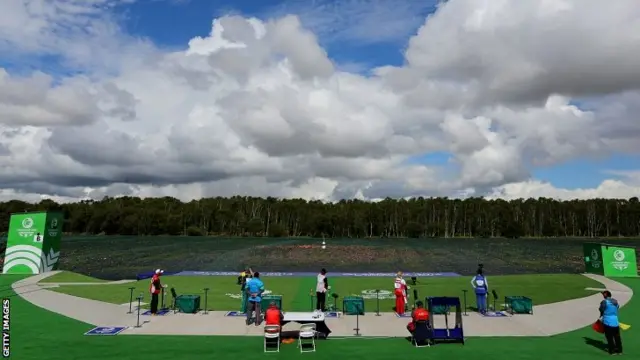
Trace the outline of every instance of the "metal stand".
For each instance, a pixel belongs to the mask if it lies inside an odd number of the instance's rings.
[[[314,303],[314,296],[312,290],[310,292],[310,309],[311,311],[315,310]]]
[[[468,316],[467,309],[467,294],[468,290],[462,290],[463,292],[463,300],[464,310],[463,314],[464,316]]]
[[[206,314],[208,313],[207,306],[207,302],[208,298],[207,293],[208,295],[209,288],[204,288],[204,314]]]
[[[132,314],[132,308],[133,296],[133,292],[135,288],[136,287],[131,287],[129,288],[130,292],[130,303],[129,312],[128,310],[127,314]]]
[[[376,303],[377,307],[376,310],[376,316],[381,316],[380,312],[378,311],[380,310],[379,307],[380,303],[379,302],[379,294],[380,290],[378,289],[375,290],[376,294]]]
[[[356,327],[353,329],[355,332],[354,336],[360,336],[363,334],[359,333],[359,314],[361,311],[358,304],[358,306],[356,306]]]
[[[164,285],[161,289],[161,301],[160,310],[164,310],[165,308],[164,303],[165,305],[165,290]]]
[[[138,300],[137,317],[137,323],[135,327],[137,328],[141,327],[140,320],[140,316],[141,302],[143,297],[142,293],[137,299]]]

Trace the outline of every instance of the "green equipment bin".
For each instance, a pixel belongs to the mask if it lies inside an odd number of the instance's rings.
[[[449,305],[433,305],[431,311],[432,314],[437,315],[448,315],[451,313]],[[425,298],[425,304],[429,304],[429,299],[432,297],[429,297]]]
[[[261,312],[264,313],[269,306],[271,302],[275,302],[278,308],[278,309],[283,310],[282,307],[282,296],[280,295],[264,295],[263,297],[262,295],[261,306]]]
[[[511,314],[533,314],[533,306],[532,299],[522,296],[506,296],[504,301],[505,305],[505,310]]]
[[[200,308],[200,295],[181,295],[176,298],[176,306],[180,313],[187,313],[194,314],[198,312]]]
[[[343,298],[343,315],[354,315],[358,314],[363,316],[365,313],[364,299],[359,296],[347,296]]]

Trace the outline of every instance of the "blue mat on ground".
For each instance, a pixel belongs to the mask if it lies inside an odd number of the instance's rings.
[[[411,318],[411,312],[406,312],[401,315],[397,313],[395,313],[396,317],[403,318]]]
[[[230,311],[225,314],[225,316],[230,317],[246,317],[246,314],[239,311]]]
[[[84,334],[84,335],[97,336],[110,336],[117,335],[121,332],[125,330],[127,327],[95,327]]]
[[[483,314],[482,315],[482,316],[487,317],[507,317],[508,315],[503,312],[497,312],[489,311]]]
[[[238,311],[230,311],[225,314],[226,317],[246,317],[246,314],[243,313]],[[326,313],[325,314],[325,318],[336,318],[340,317],[341,314],[338,312],[328,312]]]
[[[163,316],[169,313],[171,311],[168,309],[161,309],[160,311],[159,309],[156,315],[157,316]],[[151,316],[151,312],[152,311],[148,310],[143,313],[140,315]]]

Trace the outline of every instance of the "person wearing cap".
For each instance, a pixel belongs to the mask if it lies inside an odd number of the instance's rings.
[[[606,290],[602,292],[604,298],[600,304],[599,308],[600,316],[600,320],[604,327],[604,332],[608,345],[608,350],[609,354],[614,355],[622,354],[622,345],[620,333],[620,325],[618,317],[619,308],[619,304],[617,300],[612,298],[611,291]]]
[[[248,326],[251,323],[253,315],[255,311],[255,325],[259,327],[261,320],[261,307],[262,295],[265,289],[264,284],[261,280],[259,272],[255,272],[252,278],[246,284],[246,291],[248,295],[247,323]]]
[[[407,291],[409,287],[407,286],[406,282],[403,278],[403,272],[398,272],[394,282],[394,293],[396,298],[395,305],[396,303],[395,309],[397,314],[402,315],[405,313],[405,309],[407,302]]]
[[[157,315],[158,309],[159,296],[162,286],[160,281],[160,277],[164,272],[165,270],[157,269],[152,277],[150,287],[151,298],[150,311],[153,316]]]

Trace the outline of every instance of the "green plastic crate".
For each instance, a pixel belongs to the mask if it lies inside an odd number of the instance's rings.
[[[450,314],[450,307],[447,305],[436,305],[431,308],[431,313],[435,315],[446,315]],[[425,300],[425,304],[429,304],[429,298],[428,296]]]
[[[522,296],[506,296],[504,303],[505,303],[506,311],[512,314],[533,314],[533,306],[532,299]]]
[[[261,304],[261,312],[264,313],[269,306],[271,302],[275,302],[277,306],[280,310],[284,310],[282,308],[282,296],[280,295],[265,295],[262,297]]]
[[[364,299],[359,296],[347,296],[343,298],[343,315],[354,315],[358,314],[363,316],[365,313]]]
[[[200,308],[200,295],[181,295],[176,298],[176,306],[179,312],[185,313],[189,313],[193,314],[198,312]]]

